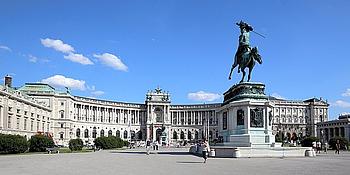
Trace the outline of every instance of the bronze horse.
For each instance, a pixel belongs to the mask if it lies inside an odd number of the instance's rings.
[[[251,49],[252,50],[245,53],[244,53],[239,57],[237,58],[231,68],[231,70],[229,76],[229,81],[231,78],[231,76],[234,68],[238,65],[238,72],[239,74],[241,69],[242,73],[242,78],[240,82],[240,83],[244,81],[245,76],[246,72],[245,73],[245,68],[249,68],[248,80],[247,81],[249,82],[251,77],[251,73],[253,68],[255,65],[255,61],[256,61],[260,64],[262,64],[262,60],[257,48],[255,47]]]

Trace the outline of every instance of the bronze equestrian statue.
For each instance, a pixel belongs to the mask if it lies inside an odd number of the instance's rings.
[[[239,74],[241,70],[242,72],[242,78],[240,82],[240,83],[244,81],[245,76],[246,72],[245,73],[245,68],[249,68],[248,80],[247,81],[249,82],[251,78],[251,74],[252,70],[255,65],[255,61],[256,61],[260,64],[262,64],[262,60],[260,55],[259,55],[257,47],[253,47],[253,48],[250,47],[249,38],[250,33],[249,32],[253,31],[253,28],[248,24],[242,21],[239,22],[241,23],[236,23],[240,28],[241,34],[239,37],[239,45],[236,53],[234,59],[234,64],[232,65],[231,70],[229,76],[229,81],[231,78],[232,73],[234,69],[238,64],[238,72]]]

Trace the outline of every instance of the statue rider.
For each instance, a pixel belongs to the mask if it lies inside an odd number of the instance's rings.
[[[240,23],[236,23],[240,28],[241,33],[239,37],[239,45],[236,54],[235,53],[234,65],[231,66],[234,67],[242,60],[238,60],[238,59],[242,59],[244,54],[249,54],[250,50],[251,51],[249,39],[250,33],[248,32],[253,31],[253,30],[252,26],[242,21],[238,22]],[[238,73],[240,73],[240,69],[238,69]]]

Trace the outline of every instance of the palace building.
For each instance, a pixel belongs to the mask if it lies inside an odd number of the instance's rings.
[[[101,136],[116,136],[126,140],[156,140],[166,144],[174,143],[178,141],[195,141],[204,138],[208,138],[212,140],[220,138],[222,135],[218,129],[221,124],[218,118],[218,111],[223,103],[183,105],[176,105],[171,103],[170,94],[158,88],[154,90],[147,92],[144,103],[132,103],[112,101],[76,96],[67,91],[59,91],[47,84],[39,83],[27,83],[23,86],[18,88],[11,88],[11,77],[5,77],[5,86],[0,86],[0,133],[15,134],[25,135],[27,138],[36,133],[41,132],[50,134],[57,145],[68,145],[69,139],[81,138],[85,144],[93,144],[94,139]],[[308,136],[318,136],[317,129],[317,123],[321,122],[328,121],[328,105],[326,101],[314,98],[303,101],[297,101],[278,99],[271,96],[268,100],[272,107],[272,117],[273,134],[284,138],[288,138]]]

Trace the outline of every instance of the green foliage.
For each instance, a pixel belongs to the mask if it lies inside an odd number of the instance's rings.
[[[78,151],[82,150],[83,146],[83,141],[80,139],[71,139],[69,142],[69,149],[72,151]]]
[[[120,148],[124,146],[125,146],[125,142],[121,139],[114,136],[111,136],[107,137],[100,137],[96,138],[94,142],[95,142],[95,146],[98,148],[107,149]]]
[[[282,142],[283,140],[281,136],[277,134],[276,136],[275,134],[275,142]]]
[[[312,147],[313,146],[312,143],[315,142],[319,141],[319,139],[315,137],[308,137],[304,138],[301,142],[301,145],[304,147]]]
[[[0,135],[0,154],[8,154],[23,153],[27,151],[28,149],[28,143],[25,137],[19,135],[1,134]]]
[[[46,151],[46,148],[50,148],[54,147],[54,141],[50,138],[46,136],[38,134],[38,135],[33,135],[29,141],[30,146],[28,147],[30,148],[29,151],[34,152],[42,152]]]
[[[331,138],[328,143],[329,143],[329,144],[332,149],[336,149],[336,141],[339,140],[340,145],[340,149],[346,149],[346,147],[349,143],[347,139],[343,137],[333,137],[335,138]]]

